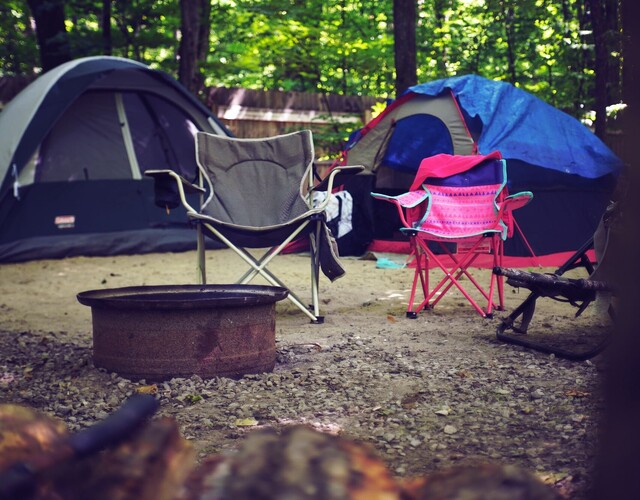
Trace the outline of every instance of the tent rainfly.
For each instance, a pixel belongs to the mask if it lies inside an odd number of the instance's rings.
[[[187,250],[196,247],[193,232],[186,227],[187,218],[182,210],[176,210],[169,214],[155,206],[153,181],[142,174],[148,169],[172,168],[191,180],[196,174],[194,135],[198,131],[230,135],[204,106],[171,76],[134,61],[115,57],[100,56],[74,60],[55,68],[39,77],[8,103],[0,115],[0,263],[81,255],[108,255]]]
[[[541,262],[551,266],[560,264],[592,235],[611,196],[622,162],[588,128],[572,117],[513,85],[469,74],[413,86],[363,128],[352,135],[343,154],[344,164],[364,164],[369,174],[375,175],[375,192],[398,193],[408,189],[423,158],[442,153],[460,155],[487,154],[498,149],[507,161],[510,192],[533,191],[534,201],[514,214],[522,231],[506,242],[504,255],[524,258],[507,260],[512,265],[529,265]],[[388,250],[395,247],[384,243],[399,224],[393,210],[376,201],[375,207],[378,224],[373,249]],[[524,259],[531,256],[531,248],[536,256],[547,259]]]

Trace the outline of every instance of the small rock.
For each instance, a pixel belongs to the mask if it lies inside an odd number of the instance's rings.
[[[544,397],[544,393],[540,388],[533,390],[530,394],[533,399],[540,399]]]

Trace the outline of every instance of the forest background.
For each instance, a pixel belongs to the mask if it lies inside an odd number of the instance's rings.
[[[102,54],[132,58],[173,75],[195,94],[203,97],[207,87],[230,87],[393,98],[412,84],[469,73],[510,82],[591,125],[600,137],[605,137],[608,115],[610,128],[616,128],[615,118],[623,106],[622,85],[622,0],[156,0],[3,0],[0,6],[0,75],[19,75],[29,81],[42,72],[74,58]],[[350,131],[347,127],[339,131],[343,140]]]

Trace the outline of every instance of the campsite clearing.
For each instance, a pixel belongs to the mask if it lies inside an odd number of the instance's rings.
[[[76,302],[76,294],[84,290],[125,286],[193,283],[195,279],[195,254],[187,253],[43,260],[0,266],[0,351],[0,403],[12,402],[34,407],[62,419],[75,431],[107,416],[135,391],[153,391],[160,397],[160,414],[175,417],[183,433],[193,444],[201,457],[231,450],[254,428],[302,423],[369,443],[398,476],[415,476],[462,463],[493,461],[526,467],[572,498],[584,498],[593,467],[601,399],[599,391],[602,360],[575,363],[500,343],[494,339],[498,319],[483,320],[462,300],[449,294],[436,309],[411,320],[404,317],[412,269],[376,268],[376,260],[344,259],[347,275],[334,283],[321,281],[321,297],[326,323],[314,326],[286,300],[277,304],[276,328],[278,360],[274,373],[248,376],[241,379],[176,379],[155,384],[150,381],[131,382],[92,367],[90,310]],[[218,249],[207,254],[211,281],[228,284],[242,271],[231,251]],[[292,253],[273,262],[275,273],[304,290],[308,275],[308,260]],[[538,307],[539,320],[547,332],[571,324],[572,311],[563,304],[550,302]],[[594,306],[580,319],[597,333],[603,329]],[[507,307],[509,311],[526,296],[507,287]]]

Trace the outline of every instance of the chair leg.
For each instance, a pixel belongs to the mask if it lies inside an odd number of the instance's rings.
[[[428,296],[422,304],[424,306],[434,307],[453,285],[457,288],[472,306],[481,316],[486,317],[486,313],[469,294],[459,282],[460,276],[465,275],[476,288],[481,292],[485,299],[488,299],[488,295],[479,284],[468,272],[466,268],[471,265],[478,255],[471,252],[467,253],[463,259],[459,260],[443,246],[447,254],[453,261],[455,265],[452,269],[448,269],[438,256],[430,252],[430,256],[438,266],[444,273],[445,277],[430,291]],[[439,291],[440,295],[436,297]]]
[[[466,268],[470,266],[474,262],[477,257],[477,254],[468,254],[462,261],[458,261],[454,254],[448,254],[456,266],[450,270],[446,270],[443,263],[437,259],[433,259],[440,263],[438,264],[446,275],[432,292],[434,296],[444,284],[447,283],[446,287],[442,290],[437,298],[431,303],[431,307],[434,307],[447,292],[451,287],[455,285],[460,288],[458,281],[464,274],[479,291],[483,295],[485,299],[488,299],[488,295],[474,278],[470,274]],[[464,291],[462,295],[468,296]]]
[[[324,321],[324,317],[320,316],[319,305],[319,284],[320,262],[319,240],[321,236],[322,227],[322,223],[318,221],[314,232],[310,234],[309,241],[310,239],[311,267],[311,294],[313,313],[315,319],[311,322],[318,324],[322,324]]]
[[[198,284],[206,284],[206,270],[205,247],[205,242],[201,224],[197,223],[196,225],[197,245],[197,280]]]
[[[237,282],[241,284],[248,284],[256,275],[260,275],[272,285],[287,288],[289,291],[287,298],[292,302],[304,313],[310,318],[311,322],[315,323],[322,322],[317,315],[313,314],[300,298],[284,283],[267,269],[264,265],[264,261],[269,260],[268,257],[274,253],[272,248],[260,259],[256,259],[245,250],[237,247],[236,251],[247,263],[253,267],[255,272],[251,272],[245,273],[244,278]]]
[[[406,316],[412,319],[416,319],[418,313],[421,308],[414,309],[414,305],[417,287],[419,281],[422,289],[423,295],[426,298],[428,294],[429,278],[429,267],[428,256],[420,246],[420,243],[412,239],[411,245],[412,244],[416,265],[409,300]]]
[[[495,273],[492,273],[492,277],[495,277],[498,291],[499,306],[497,310],[504,311],[505,307],[504,300],[504,277],[500,275],[495,275]],[[498,237],[497,242],[497,249],[493,253],[493,259],[494,267],[502,267],[504,252],[504,241]]]
[[[488,294],[488,302],[486,314],[488,318],[493,318],[493,309],[494,305],[493,302],[494,294],[497,287],[499,305],[495,308],[498,310],[503,310],[504,306],[503,285],[501,279],[500,281],[501,276],[491,273],[489,293]],[[490,249],[493,256],[493,268],[499,267],[497,263],[502,261],[502,240],[495,234],[491,236]]]
[[[454,265],[449,269],[436,254],[424,247],[427,243],[418,242],[425,254],[425,260],[432,259],[442,271],[445,276],[433,289],[429,290],[428,285],[428,274],[423,281],[423,286],[426,281],[425,298],[417,307],[413,305],[418,276],[418,271],[414,276],[414,281],[409,310],[406,315],[414,318],[418,310],[435,307],[451,288],[455,286],[471,305],[481,316],[488,318],[493,317],[494,301],[494,296],[497,288],[500,309],[504,307],[503,288],[502,282],[492,275],[487,292],[471,274],[468,269],[479,256],[475,249],[482,244],[483,240],[479,240],[474,246],[459,259],[444,244],[439,243],[445,253],[452,261]],[[459,281],[464,275],[488,303],[484,310],[462,285]],[[500,237],[496,235],[490,237],[489,250],[494,256],[494,262],[501,262],[502,249]]]
[[[270,249],[259,259],[252,256],[246,249],[235,246],[228,238],[207,223],[207,228],[229,247],[235,251],[237,255],[243,259],[251,268],[237,283],[246,284],[259,274],[272,285],[287,288],[289,291],[287,298],[292,302],[304,313],[309,317],[312,322],[318,322],[318,317],[312,313],[304,303],[280,280],[271,273],[266,267],[273,258],[280,253],[282,249],[300,233],[304,227],[303,225],[278,246]]]

